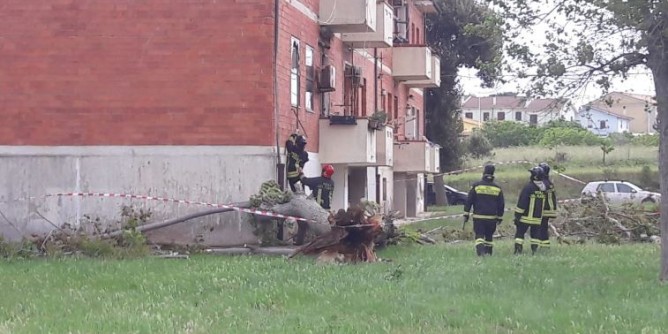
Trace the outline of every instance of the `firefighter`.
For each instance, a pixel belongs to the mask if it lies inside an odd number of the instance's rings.
[[[483,175],[481,180],[473,184],[469,192],[467,201],[464,208],[464,225],[469,219],[472,206],[473,208],[473,227],[475,235],[475,245],[477,256],[492,255],[493,251],[493,235],[497,227],[502,221],[504,211],[505,203],[502,189],[494,182],[495,165],[485,165]]]
[[[287,159],[286,160],[287,172],[286,174],[288,182],[292,192],[296,192],[296,183],[300,181],[300,174],[306,162],[308,162],[308,154],[305,149],[307,142],[304,136],[296,134],[292,134],[286,142]]]
[[[546,162],[543,162],[538,165],[543,169],[545,177],[544,181],[546,188],[546,196],[543,214],[541,221],[541,232],[540,239],[541,241],[540,246],[546,249],[550,247],[549,234],[549,219],[557,217],[557,200],[555,188],[549,176],[551,168]]]
[[[334,173],[334,169],[332,165],[324,165],[322,169],[321,177],[307,178],[301,173],[298,175],[302,184],[309,187],[313,193],[312,194],[318,204],[326,210],[330,210],[334,188],[334,183],[331,178]],[[298,221],[298,230],[294,240],[294,245],[302,245],[305,238],[308,225],[302,221]]]
[[[530,231],[532,253],[534,254],[540,242],[540,233],[541,221],[543,214],[546,187],[544,181],[544,172],[542,168],[536,166],[528,170],[531,174],[530,181],[525,185],[520,194],[515,212],[514,222],[516,226],[515,243],[514,254],[521,254],[523,250],[524,237],[528,229]]]
[[[331,178],[334,173],[334,169],[333,166],[328,164],[322,167],[322,172],[320,177],[308,178],[301,174],[300,176],[300,180],[302,184],[309,187],[313,193],[312,195],[321,207],[328,210],[330,209],[334,188],[334,183]]]

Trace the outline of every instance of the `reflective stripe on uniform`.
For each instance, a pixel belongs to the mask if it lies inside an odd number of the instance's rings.
[[[523,223],[531,225],[540,225],[541,223],[541,219],[539,218],[534,218],[523,216],[520,218],[520,222]]]
[[[525,210],[518,207],[517,207],[513,210],[517,213],[523,214]]]
[[[550,242],[549,240],[545,240],[544,242],[543,240],[540,246],[543,247],[549,248],[551,245],[550,246]]]
[[[485,240],[483,239],[476,239],[475,241],[475,245],[484,244],[485,242]]]
[[[501,193],[501,189],[497,187],[493,186],[485,185],[479,185],[474,188],[474,189],[477,194],[489,195],[493,196],[497,196]]]
[[[515,240],[515,244],[519,244],[522,245],[524,243],[524,239],[522,238],[516,238]]]
[[[536,239],[532,238],[530,241],[532,245],[537,245],[542,244],[542,241],[540,239]]]
[[[474,219],[485,219],[494,220],[498,218],[498,216],[494,215],[487,215],[473,214],[472,217]]]
[[[557,212],[553,210],[547,210],[543,211],[543,217],[552,218],[556,218],[557,216]]]
[[[493,246],[493,241],[484,241],[485,244],[489,246]]]

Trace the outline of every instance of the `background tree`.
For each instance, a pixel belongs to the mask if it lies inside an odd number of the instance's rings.
[[[569,96],[590,83],[596,84],[605,92],[611,87],[611,77],[627,78],[633,69],[649,69],[653,77],[658,115],[656,127],[660,135],[659,161],[668,162],[668,1],[662,0],[562,0],[558,1],[516,0],[489,0],[503,12],[507,40],[505,44],[507,54],[512,60],[507,68],[517,72],[518,78],[528,78],[531,84],[528,93],[535,96]],[[661,201],[661,238],[662,243],[660,280],[668,282],[668,201]],[[660,163],[660,181],[662,197],[668,196],[668,165]],[[535,36],[541,25],[545,27],[544,43],[537,45],[533,41],[539,40]]]
[[[501,30],[502,18],[490,10],[486,4],[481,4],[473,0],[436,0],[435,3],[438,7],[440,13],[428,16],[426,24],[427,34],[427,42],[440,57],[441,65],[441,87],[426,90],[426,115],[425,124],[427,138],[442,146],[440,159],[441,169],[445,171],[459,168],[466,150],[459,139],[463,127],[460,115],[462,92],[458,86],[457,73],[459,67],[474,67],[479,70],[478,75],[486,86],[491,86],[499,73],[502,57],[502,45],[503,35]]]

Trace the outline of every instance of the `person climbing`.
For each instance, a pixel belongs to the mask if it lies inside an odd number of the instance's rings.
[[[297,134],[292,134],[286,142],[286,148],[287,154],[286,165],[287,169],[286,176],[292,193],[297,191],[296,185],[300,180],[300,175],[304,166],[309,159],[308,154],[305,149],[307,142],[306,138],[304,136]]]

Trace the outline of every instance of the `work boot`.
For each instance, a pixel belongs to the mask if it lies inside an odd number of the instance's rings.
[[[538,245],[536,244],[531,244],[532,255],[536,255],[535,254],[538,248]]]
[[[475,246],[476,250],[477,257],[478,256],[484,256],[486,254],[485,245],[483,244],[479,244]]]
[[[514,253],[515,255],[522,254],[523,249],[523,245],[518,243],[514,244],[515,248],[514,249]]]

